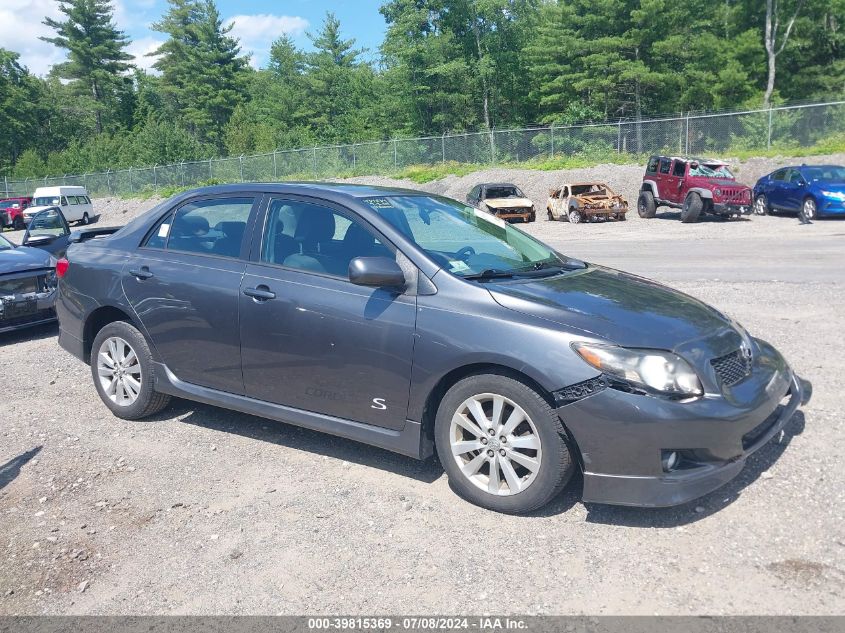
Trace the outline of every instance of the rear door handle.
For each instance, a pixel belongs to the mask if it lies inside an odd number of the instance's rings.
[[[260,285],[254,288],[247,288],[243,290],[243,294],[252,298],[257,301],[261,302],[276,298],[276,294],[265,285]]]
[[[139,269],[134,270],[130,269],[129,273],[138,279],[141,280],[152,278],[154,275],[147,266],[143,266]]]

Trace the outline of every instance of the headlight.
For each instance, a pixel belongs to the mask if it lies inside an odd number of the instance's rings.
[[[715,195],[720,196],[722,195],[722,193],[721,189],[717,188],[714,191]]]
[[[845,201],[845,193],[841,192],[837,192],[821,191],[823,196],[843,201]]]
[[[698,396],[703,394],[703,389],[697,374],[687,362],[675,354],[659,350],[637,349],[581,343],[573,343],[572,348],[584,361],[605,374],[669,395]]]

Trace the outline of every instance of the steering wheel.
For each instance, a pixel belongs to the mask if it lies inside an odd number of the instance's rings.
[[[470,246],[465,246],[460,249],[455,253],[455,257],[463,261],[466,261],[470,255],[476,255],[476,252],[474,248]]]

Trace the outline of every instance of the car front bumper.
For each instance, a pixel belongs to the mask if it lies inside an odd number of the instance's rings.
[[[714,212],[721,215],[750,215],[754,207],[750,201],[747,203],[738,204],[732,203],[714,203],[713,208]]]
[[[845,215],[845,200],[830,198],[820,198],[817,208],[817,212],[821,215]]]
[[[808,402],[812,392],[812,385],[794,374],[777,351],[760,341],[761,351],[748,378],[721,394],[709,394],[688,403],[624,392],[608,387],[556,409],[579,449],[584,473],[583,501],[588,502],[649,507],[678,505],[702,496],[724,485],[739,474],[747,458],[780,433],[792,419],[799,406]],[[668,451],[677,451],[681,457],[678,468],[669,472],[664,471],[662,457]]]

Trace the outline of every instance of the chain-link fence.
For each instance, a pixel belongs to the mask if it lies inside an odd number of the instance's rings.
[[[593,124],[501,130],[276,151],[272,153],[94,173],[19,180],[4,179],[6,195],[30,195],[36,187],[56,185],[83,185],[92,196],[122,195],[127,196],[207,183],[291,180],[317,180],[350,176],[398,173],[405,167],[452,162],[477,165],[516,164],[572,156],[598,161],[619,159],[622,154],[634,162],[654,153],[689,155],[707,155],[775,149],[788,150],[818,145],[835,135],[845,135],[845,101],[789,106],[750,111],[710,114],[691,114],[651,120],[626,120]]]

